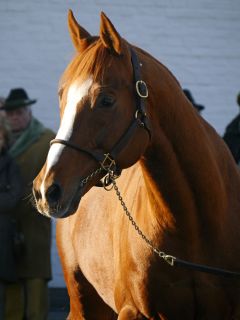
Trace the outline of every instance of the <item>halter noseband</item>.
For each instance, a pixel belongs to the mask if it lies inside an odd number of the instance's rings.
[[[91,150],[86,148],[82,148],[77,145],[73,144],[72,142],[61,139],[54,139],[50,141],[50,145],[57,143],[59,143],[71,148],[77,151],[85,153],[94,158],[98,162],[100,163],[102,168],[107,172],[110,170],[113,171],[115,175],[120,175],[121,170],[116,163],[115,159],[125,146],[133,134],[136,128],[139,126],[147,130],[150,140],[151,138],[151,133],[146,115],[144,100],[148,97],[148,91],[146,83],[141,79],[140,64],[137,56],[134,50],[130,48],[131,55],[131,59],[133,70],[133,79],[135,84],[136,92],[136,106],[137,106],[134,118],[126,131],[118,141],[110,152],[103,152],[99,150]]]

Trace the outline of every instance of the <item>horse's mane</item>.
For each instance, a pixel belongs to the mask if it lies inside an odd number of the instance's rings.
[[[97,39],[91,43],[86,50],[81,53],[77,53],[65,70],[60,80],[59,84],[59,88],[64,87],[68,82],[72,83],[81,75],[81,79],[86,79],[90,73],[94,81],[99,80],[97,81],[101,83],[105,75],[105,72],[117,56],[104,46],[100,38],[98,37],[93,37]],[[133,48],[142,55],[149,58],[161,68],[168,72],[169,74],[180,87],[179,82],[169,69],[160,62],[150,54],[144,50],[136,46],[129,43],[124,39],[122,38],[122,52],[123,54],[119,57],[127,56],[127,51],[129,54],[129,48],[132,47]]]
[[[176,77],[174,75],[166,66],[153,56],[151,54],[144,50],[138,47],[134,46],[134,48],[146,57],[150,58],[153,62],[154,62],[161,68],[168,72],[169,74],[180,87],[180,84]]]
[[[85,79],[90,73],[93,78],[93,81],[98,80],[101,82],[101,78],[104,78],[105,71],[111,63],[115,56],[107,49],[104,46],[99,38],[95,42],[91,44],[88,48],[81,53],[77,53],[62,75],[59,85],[60,87],[69,81],[72,82],[76,79],[81,75],[81,79]]]

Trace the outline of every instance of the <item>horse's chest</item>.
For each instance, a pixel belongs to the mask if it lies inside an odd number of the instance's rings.
[[[80,268],[87,279],[93,286],[104,301],[116,311],[118,307],[116,304],[122,303],[116,298],[116,294],[119,290],[129,296],[141,287],[142,293],[145,289],[147,270],[146,261],[148,261],[147,255],[144,253],[147,248],[139,237],[131,242],[133,243],[129,243],[123,234],[124,231],[121,228],[115,233],[109,230],[106,223],[101,223],[96,217],[95,221],[88,221],[85,226],[82,227],[77,240],[80,245],[78,252],[78,261]],[[87,232],[87,229],[91,229],[91,233]],[[139,247],[140,242],[144,247]],[[136,259],[135,255],[139,257]]]
[[[133,227],[126,216],[120,203],[117,199],[114,194],[96,190],[93,192],[89,192],[82,202],[81,209],[79,212],[79,226],[76,230],[76,240],[75,247],[78,246],[78,261],[80,268],[89,282],[91,283],[103,300],[115,310],[119,308],[119,304],[123,303],[118,296],[118,291],[124,292],[124,295],[119,294],[127,299],[133,295],[136,295],[138,300],[145,300],[141,297],[148,295],[143,293],[147,290],[149,257],[152,253],[146,244]],[[124,198],[129,208],[134,216],[142,210],[146,211],[147,200],[145,195],[145,202],[135,200],[140,197],[134,192],[135,197],[130,197],[128,193]],[[137,222],[141,225],[141,220]]]
[[[78,232],[77,242],[78,240],[78,263],[83,273],[86,278],[96,290],[101,298],[115,310],[114,295],[114,279],[115,275],[114,268],[114,255],[111,238],[111,233],[107,229],[105,224],[99,221],[98,216],[93,220],[85,220],[81,227],[81,232]]]

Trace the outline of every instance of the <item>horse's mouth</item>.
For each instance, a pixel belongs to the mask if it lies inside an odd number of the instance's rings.
[[[43,204],[38,202],[36,205],[38,212],[43,215],[49,218],[54,218],[58,219],[65,218],[75,213],[81,200],[81,198],[79,198],[78,202],[73,205],[73,203],[72,203],[69,205],[64,207],[60,205],[56,206],[51,206],[51,207],[46,204]]]
[[[83,195],[85,194],[84,189],[83,187],[79,187],[76,191],[71,198],[65,199],[60,199],[57,203],[51,204],[46,200],[44,199],[40,199],[35,201],[35,205],[39,213],[49,218],[54,218],[58,219],[65,218],[69,216],[74,214],[78,208],[79,205]]]
[[[95,175],[80,179],[74,182],[69,183],[68,186],[62,187],[62,185],[56,182],[52,181],[51,186],[47,189],[48,191],[43,194],[39,188],[33,188],[33,192],[35,200],[35,205],[38,211],[43,215],[50,218],[65,218],[69,216],[74,214],[77,210],[81,200],[84,195],[90,190],[92,186],[96,185],[102,177],[99,175],[100,171]],[[55,190],[54,190],[53,186],[57,186]]]

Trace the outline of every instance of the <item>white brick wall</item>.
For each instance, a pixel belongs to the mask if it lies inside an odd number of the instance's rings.
[[[57,86],[59,77],[72,56],[73,48],[68,36],[67,23],[67,9],[71,8],[82,25],[93,34],[99,33],[99,14],[102,10],[108,15],[121,35],[131,42],[150,52],[170,69],[175,75],[183,86],[191,90],[197,102],[203,104],[206,108],[203,115],[215,128],[221,135],[232,117],[237,114],[236,94],[240,91],[240,0],[81,0],[77,1],[71,0],[0,0],[0,95],[7,95],[11,87],[21,86],[26,88],[31,98],[37,98],[38,102],[33,108],[34,114],[52,129],[57,130],[59,121],[58,112]],[[54,278],[51,285],[63,285],[59,263],[56,252],[55,242],[53,242],[53,256]]]

